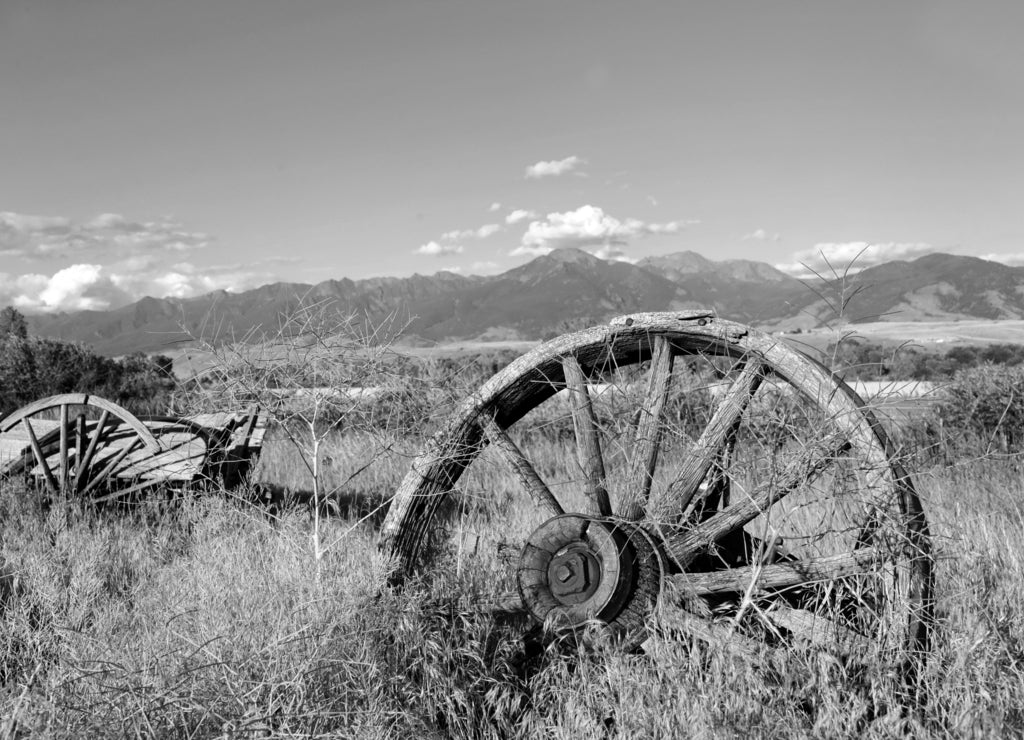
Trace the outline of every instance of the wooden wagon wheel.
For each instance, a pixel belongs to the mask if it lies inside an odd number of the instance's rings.
[[[383,526],[380,544],[399,578],[417,569],[429,579],[432,563],[483,603],[521,611],[549,629],[575,629],[598,622],[626,643],[639,644],[656,610],[662,625],[676,625],[697,637],[719,636],[751,646],[817,643],[839,652],[910,667],[926,648],[931,586],[929,539],[922,509],[908,476],[891,456],[888,439],[862,400],[823,366],[771,336],[700,311],[632,315],[547,342],[512,363],[469,397],[418,457],[396,493]]]
[[[0,420],[0,432],[10,432],[20,424],[28,436],[29,450],[18,460],[8,466],[5,472],[15,474],[30,469],[34,464],[39,467],[49,490],[54,493],[89,495],[112,480],[133,453],[143,449],[152,454],[161,453],[162,447],[145,424],[121,406],[98,396],[74,393],[51,396],[31,403]],[[55,410],[58,416],[56,427],[40,436],[29,420],[32,416]],[[97,409],[100,417],[95,422],[87,418],[85,408]],[[118,440],[116,450],[107,450],[115,436]],[[72,419],[72,409],[79,409]]]

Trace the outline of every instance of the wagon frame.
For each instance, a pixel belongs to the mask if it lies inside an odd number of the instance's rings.
[[[242,412],[219,412],[179,416],[137,416],[118,404],[90,393],[67,393],[36,400],[0,419],[0,475],[7,477],[23,476],[54,495],[73,495],[100,501],[128,495],[163,484],[181,487],[218,482],[232,488],[240,482],[261,451],[268,416],[258,405]]]

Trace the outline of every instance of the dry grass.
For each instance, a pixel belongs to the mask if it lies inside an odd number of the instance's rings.
[[[667,620],[639,656],[600,647],[537,649],[516,624],[496,625],[470,609],[470,595],[505,565],[499,556],[477,557],[477,543],[464,537],[445,578],[394,592],[382,587],[374,518],[364,516],[398,485],[410,450],[397,448],[352,478],[380,440],[338,435],[328,444],[332,481],[356,505],[325,521],[324,541],[333,543],[318,569],[314,564],[310,515],[303,505],[285,506],[276,518],[236,496],[216,495],[95,513],[64,505],[41,511],[30,492],[7,484],[0,493],[2,552],[18,585],[2,609],[0,676],[0,736],[91,737],[746,737],[1012,736],[1024,731],[1024,466],[1016,459],[976,459],[917,472],[938,547],[938,622],[921,707],[908,705],[893,677],[847,668],[828,655],[808,650],[774,651],[753,662],[724,644],[708,645],[675,633]],[[301,491],[303,473],[284,445],[270,444],[260,471],[268,481]],[[512,501],[513,482],[486,464],[481,474],[494,499]],[[469,532],[480,530],[479,510],[454,497],[452,519]]]

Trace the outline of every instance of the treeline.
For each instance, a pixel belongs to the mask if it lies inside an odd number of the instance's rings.
[[[30,336],[25,318],[16,310],[8,306],[0,312],[0,415],[5,415],[37,399],[61,393],[80,392],[98,395],[121,404],[136,414],[161,414],[166,412],[169,397],[175,386],[171,358],[164,356],[149,357],[141,353],[132,354],[120,359],[111,359],[99,355],[83,344]]]
[[[829,363],[847,379],[876,380],[942,380],[952,378],[963,371],[990,365],[1008,367],[1016,367],[1024,364],[1024,345],[1011,344],[969,345],[957,345],[944,351],[925,349],[917,345],[903,345],[896,347],[855,339],[848,339],[828,347],[826,352]]]

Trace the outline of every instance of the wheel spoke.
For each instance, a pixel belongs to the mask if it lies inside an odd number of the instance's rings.
[[[849,443],[841,434],[831,433],[822,440],[811,444],[777,476],[772,476],[753,491],[747,498],[736,502],[692,528],[668,537],[666,541],[666,549],[680,567],[684,568],[701,552],[708,550],[721,538],[737,530],[766,511],[774,504],[818,475],[842,453],[849,448]]]
[[[759,360],[749,359],[692,449],[673,481],[665,490],[652,495],[648,508],[648,519],[652,521],[675,521],[689,504],[720,453],[727,445],[750,402],[764,378],[765,368]]]
[[[47,463],[34,430],[27,418],[23,418],[22,422],[27,432],[32,452],[45,477],[48,486],[53,494],[59,493],[60,489],[58,484],[52,472]]]
[[[668,576],[667,581],[684,593],[700,596],[719,593],[745,593],[755,581],[757,589],[764,591],[780,589],[820,581],[830,580],[870,572],[879,559],[879,552],[873,548],[863,548],[844,554],[809,558],[792,562],[784,562],[760,566],[754,565],[703,573],[685,573]]]
[[[109,417],[109,411],[105,408],[101,414],[84,455],[78,462],[76,474],[76,491],[80,493],[82,491],[82,487],[88,479],[88,473],[92,460],[102,436],[106,430],[106,423]]]
[[[627,483],[619,513],[624,519],[636,521],[640,518],[647,503],[661,442],[661,416],[670,390],[673,364],[673,354],[670,343],[665,337],[658,335],[655,339],[647,390],[637,425]]]
[[[579,464],[585,474],[585,493],[594,514],[608,517],[612,513],[605,480],[606,476],[604,463],[600,445],[597,421],[583,371],[575,357],[567,356],[562,360],[573,420]]]
[[[764,659],[764,650],[755,640],[738,633],[729,625],[718,623],[678,608],[671,608],[659,610],[657,621],[663,629],[677,631],[706,643],[713,648],[733,655],[753,664],[760,664]]]
[[[483,429],[489,441],[505,463],[511,469],[533,501],[535,505],[553,516],[565,513],[563,508],[537,473],[533,466],[507,434],[495,421],[489,420]]]
[[[763,612],[771,623],[788,631],[798,638],[823,647],[837,647],[846,652],[864,655],[873,649],[874,643],[867,637],[815,612],[791,607],[779,601]]]
[[[125,458],[132,452],[139,448],[142,444],[142,440],[137,437],[132,440],[131,444],[127,445],[120,450],[113,458],[88,484],[82,492],[83,495],[87,495],[97,487],[104,481],[114,476],[116,469]]]
[[[128,488],[115,490],[102,496],[97,497],[92,500],[96,504],[105,502],[129,495],[136,492],[159,485],[166,482],[158,478],[140,480]]]
[[[60,430],[59,435],[60,439],[59,456],[59,473],[60,477],[59,484],[62,491],[67,489],[69,477],[69,405],[63,402],[60,406]]]
[[[75,449],[74,468],[75,466],[73,485],[70,485],[71,490],[78,491],[78,483],[81,473],[81,465],[85,450],[86,444],[86,421],[84,413],[80,413],[76,416],[75,423]]]
[[[725,446],[719,453],[702,485],[704,491],[698,490],[698,494],[693,497],[695,505],[689,519],[696,521],[702,521],[711,517],[719,510],[729,505],[731,493],[731,479],[728,473],[729,466],[735,441],[735,433],[728,438]]]
[[[479,610],[493,615],[509,615],[526,614],[527,610],[520,594],[516,590],[500,593],[482,599],[475,604]]]

